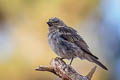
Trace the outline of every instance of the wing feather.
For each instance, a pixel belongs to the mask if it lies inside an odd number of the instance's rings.
[[[59,36],[62,38],[67,41],[75,44],[80,48],[86,53],[92,56],[96,59],[98,59],[98,57],[94,56],[90,51],[88,48],[89,48],[87,44],[82,38],[80,35],[78,35],[77,31],[74,29],[70,27],[59,27],[59,31],[61,35]]]

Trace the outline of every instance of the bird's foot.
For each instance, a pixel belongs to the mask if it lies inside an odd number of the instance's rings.
[[[62,60],[66,58],[60,58]]]
[[[55,57],[58,59],[63,60],[64,58],[59,57]]]
[[[74,58],[72,58],[69,64],[71,66],[73,59]]]

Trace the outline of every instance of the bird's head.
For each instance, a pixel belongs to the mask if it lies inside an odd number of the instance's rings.
[[[50,18],[47,23],[49,27],[58,27],[65,26],[64,22],[58,18],[54,17],[55,18]]]

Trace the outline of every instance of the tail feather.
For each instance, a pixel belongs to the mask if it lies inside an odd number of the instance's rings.
[[[107,70],[109,69],[101,63],[101,62],[94,58],[92,58],[92,62],[96,63],[98,65],[104,69]]]
[[[88,54],[98,60],[99,58],[96,56],[92,54]]]
[[[99,61],[97,60],[99,59],[97,59],[93,56],[86,54],[84,55],[84,59],[86,59],[91,62],[93,62],[100,66],[101,67],[106,70],[108,70],[106,66],[105,66]],[[79,58],[81,58],[80,56]]]

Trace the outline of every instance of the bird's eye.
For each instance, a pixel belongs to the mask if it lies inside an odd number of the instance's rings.
[[[60,21],[54,21],[54,23],[58,23]]]

